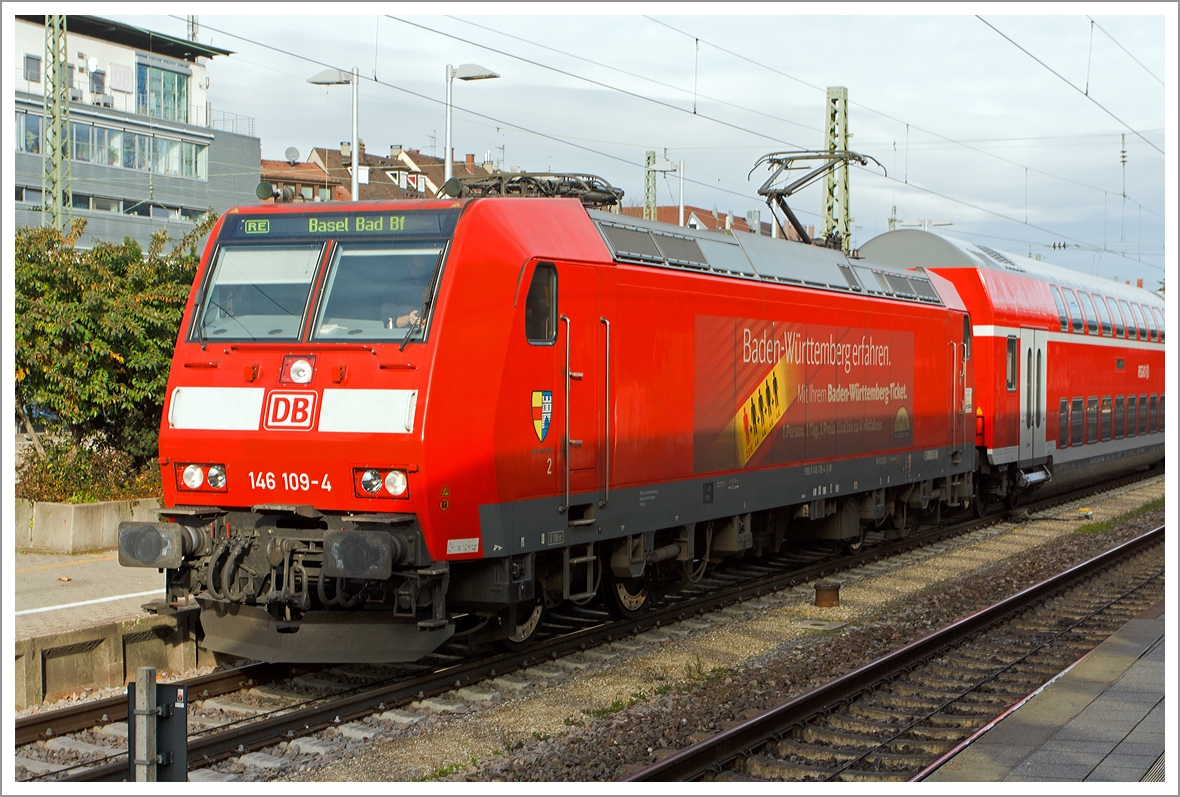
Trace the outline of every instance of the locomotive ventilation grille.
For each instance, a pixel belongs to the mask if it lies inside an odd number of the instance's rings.
[[[866,294],[908,301],[942,305],[942,301],[932,284],[920,272],[899,272],[888,267],[850,259],[835,250],[806,246],[751,234],[725,234],[643,222],[634,218],[620,224],[617,215],[590,211],[615,260],[636,264],[702,271],[725,277],[783,283],[813,288]]]

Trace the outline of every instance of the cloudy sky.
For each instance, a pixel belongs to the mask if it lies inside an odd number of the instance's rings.
[[[201,41],[235,52],[209,65],[213,109],[254,117],[264,158],[280,158],[287,147],[335,146],[350,136],[350,91],[309,85],[305,79],[326,67],[360,68],[359,129],[369,151],[386,153],[392,144],[443,154],[445,64],[476,63],[499,73],[502,79],[455,84],[454,150],[529,170],[577,171],[602,175],[635,202],[642,202],[644,152],[650,150],[685,163],[685,203],[737,214],[763,207],[755,191],[768,173],[750,170],[765,152],[822,148],[826,87],[848,87],[851,147],[882,164],[853,171],[851,201],[856,245],[888,229],[888,219],[949,221],[944,231],[994,248],[1037,256],[1083,271],[1157,286],[1165,265],[1165,195],[1175,199],[1175,181],[1165,181],[1165,150],[1175,145],[1175,5],[1088,5],[1092,18],[1066,5],[896,6],[894,16],[878,16],[880,6],[726,5],[724,16],[681,5],[531,5],[490,5],[333,5],[332,17],[313,14],[327,6],[293,6],[307,15],[259,15],[274,6],[230,6],[246,13],[227,16],[226,6],[198,7]],[[184,37],[186,7],[151,6],[154,15],[102,15]],[[815,186],[795,196],[792,206],[805,224],[819,224],[820,194]],[[659,185],[660,204],[676,204],[679,188],[674,175]]]

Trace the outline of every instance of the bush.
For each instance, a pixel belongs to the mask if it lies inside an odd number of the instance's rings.
[[[91,447],[67,439],[48,443],[45,447],[45,457],[29,456],[17,467],[16,497],[36,501],[76,503],[158,497],[162,495],[160,469],[153,463],[137,471],[133,456],[107,446]]]
[[[156,458],[162,407],[171,358],[184,308],[198,261],[196,242],[208,233],[216,217],[209,213],[167,253],[165,231],[157,231],[146,254],[129,238],[120,244],[102,242],[87,251],[75,247],[86,221],[77,219],[67,233],[39,226],[17,230],[15,245],[15,370],[17,406],[41,406],[60,417],[59,429],[71,435],[80,453],[82,440],[92,441],[92,453],[114,448],[129,455],[136,473]]]

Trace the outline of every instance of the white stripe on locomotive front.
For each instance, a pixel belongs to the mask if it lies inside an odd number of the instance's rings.
[[[418,390],[350,389],[324,389],[318,428],[320,432],[373,433],[412,433]]]
[[[323,389],[318,429],[322,432],[407,434],[413,432],[418,391],[401,389]],[[255,431],[260,428],[265,388],[189,387],[174,388],[168,417],[170,427],[177,429],[224,431]]]
[[[170,427],[177,429],[239,431],[253,431],[259,428],[265,392],[264,388],[236,388],[184,386],[173,388],[168,417]]]

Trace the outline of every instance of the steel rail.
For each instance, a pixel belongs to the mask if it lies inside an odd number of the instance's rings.
[[[127,719],[127,700],[126,694],[78,704],[62,709],[17,719],[15,725],[15,744],[19,746],[83,730],[98,725]],[[194,698],[218,696],[271,680],[288,677],[296,668],[291,665],[254,663],[175,682],[187,686],[188,692]],[[306,665],[299,665],[299,669],[307,670]]]
[[[360,690],[338,700],[326,697],[326,703],[254,722],[247,726],[190,739],[190,764],[212,762],[247,749],[259,749],[282,740],[318,731],[340,717],[342,722],[369,714],[382,704],[395,705],[426,696],[433,696],[460,686],[574,652],[764,594],[929,545],[1000,522],[1022,512],[1041,510],[1158,475],[1155,470],[1128,476],[1058,495],[983,519],[974,519],[892,541],[853,554],[758,578],[692,598],[688,598],[633,619],[612,622],[551,638],[523,652],[499,654],[471,662],[462,662],[394,684]],[[119,696],[18,720],[31,741],[94,726],[106,713],[110,722],[126,717],[126,698]],[[255,664],[176,683],[187,684],[192,695],[196,686],[209,690],[210,696],[235,691],[247,680],[279,679],[292,671],[292,665]],[[120,781],[126,773],[126,763],[101,764],[57,779],[61,781]]]
[[[990,606],[797,697],[775,708],[672,755],[623,779],[627,782],[690,780],[715,770],[734,758],[749,754],[753,749],[806,719],[822,712],[831,705],[849,701],[888,681],[917,664],[1078,581],[1103,570],[1130,555],[1163,540],[1165,526],[1155,529]]]

